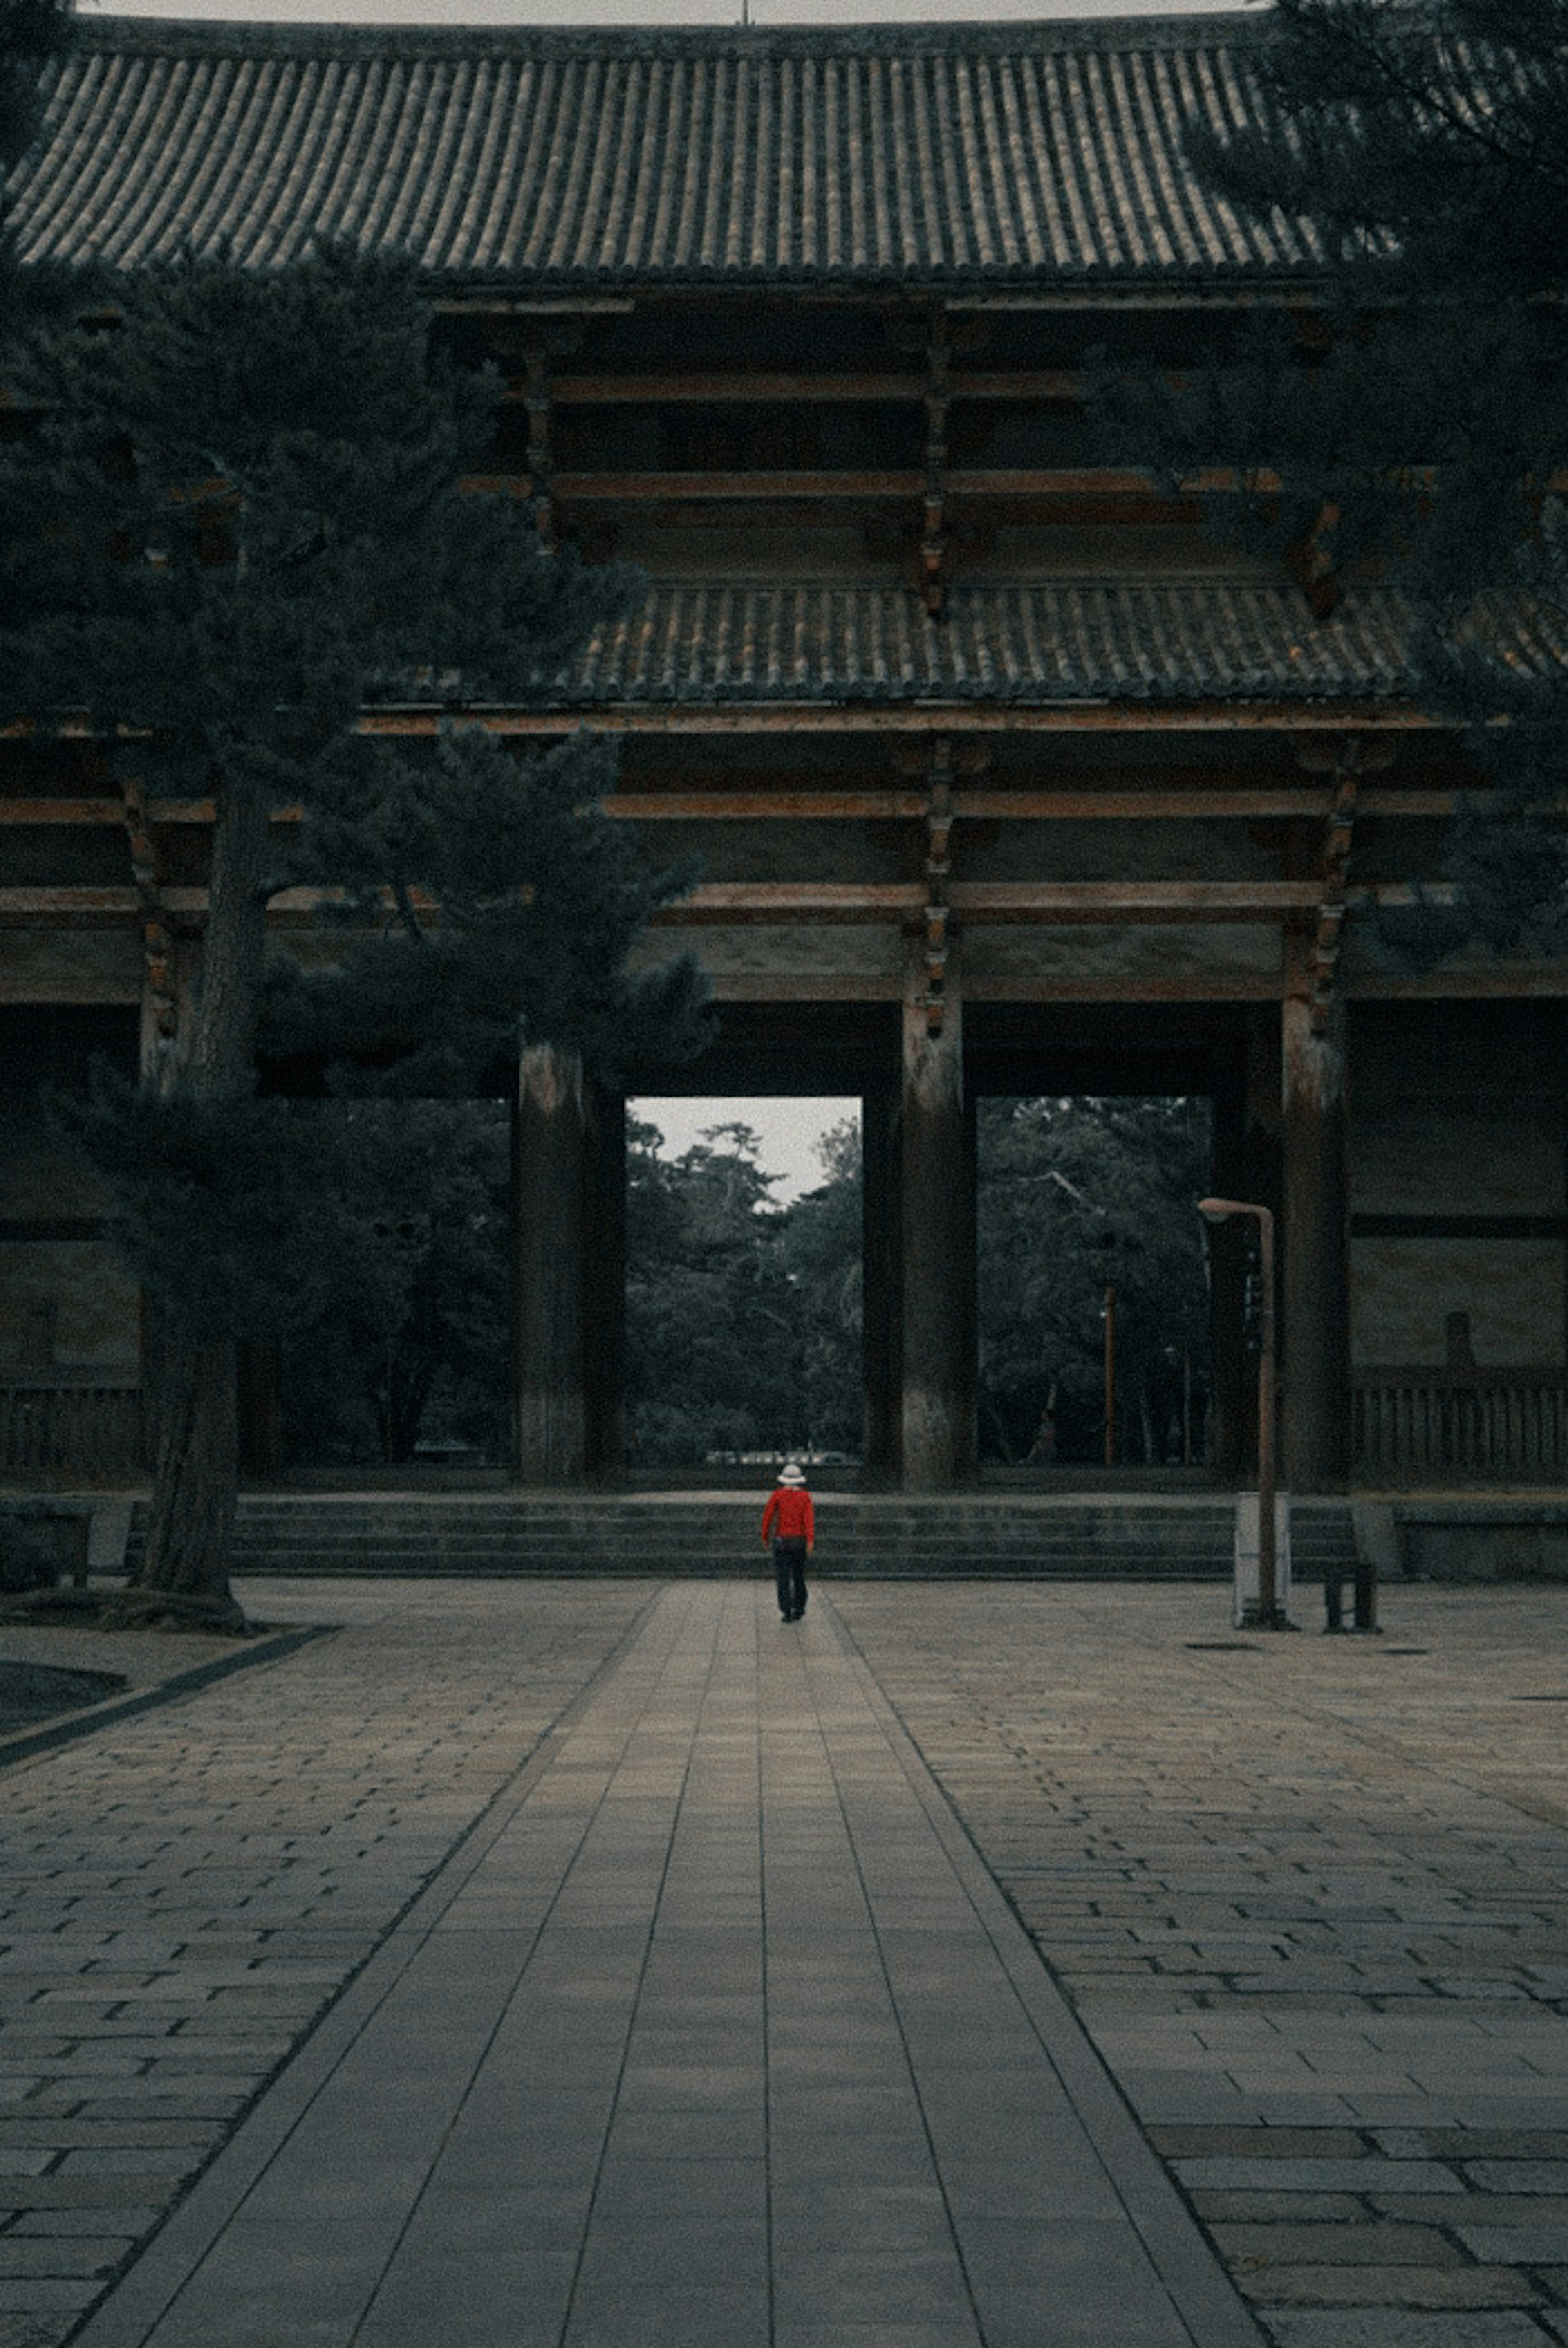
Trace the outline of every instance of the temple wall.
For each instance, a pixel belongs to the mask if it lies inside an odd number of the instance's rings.
[[[5,1095],[0,1133],[0,1367],[44,1373],[56,1369],[134,1377],[139,1359],[139,1294],[136,1285],[103,1241],[84,1233],[101,1214],[102,1201],[87,1175],[51,1140],[36,1092]]]
[[[1352,1347],[1357,1364],[1442,1367],[1448,1357],[1448,1316],[1466,1313],[1475,1361],[1483,1367],[1563,1366],[1568,1358],[1568,1248],[1564,1236],[1568,1130],[1560,1005],[1430,1004],[1362,1006],[1352,1029]]]

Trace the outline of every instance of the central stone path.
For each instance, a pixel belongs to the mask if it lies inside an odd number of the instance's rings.
[[[819,1594],[802,1626],[782,1627],[765,1585],[680,1584],[658,1598],[638,1633],[495,1801],[78,2338],[91,2348],[1254,2348],[1260,2336],[952,1815]]]

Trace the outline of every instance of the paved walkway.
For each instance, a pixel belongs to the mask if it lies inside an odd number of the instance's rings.
[[[1363,1640],[1306,1634],[1239,1637],[1226,1627],[1223,1591],[1194,1589],[929,1586],[918,1597],[866,1582],[838,1592],[841,1613],[1229,2268],[1276,2348],[1539,2348],[1568,2336],[1568,1585],[1440,1587],[1394,1582],[1383,1591],[1384,1636]]]
[[[1195,2348],[1543,2348],[1568,2338],[1568,1589],[1389,1589],[1380,1641],[1235,1637],[1218,1588],[835,1585],[786,1632],[763,1584],[409,1582],[246,1585],[256,1612],[339,1631],[6,1767],[0,1869],[0,2348],[484,2342],[872,2345],[1172,2341]],[[159,1642],[24,1632],[0,1646],[66,1640],[70,1660],[156,1680]]]
[[[659,1595],[638,1632],[440,1870],[80,2336],[84,2348],[417,2348],[459,2337],[467,2348],[1244,2348],[1260,2336],[885,1703],[821,1602],[786,1632],[764,1587],[689,1585]]]

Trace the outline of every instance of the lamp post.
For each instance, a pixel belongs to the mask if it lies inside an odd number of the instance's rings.
[[[1276,1390],[1274,1277],[1274,1215],[1265,1205],[1210,1198],[1199,1201],[1198,1212],[1214,1226],[1235,1216],[1252,1217],[1257,1220],[1260,1250],[1260,1349],[1258,1380],[1258,1619],[1261,1629],[1286,1628],[1277,1603],[1276,1576],[1275,1422]]]

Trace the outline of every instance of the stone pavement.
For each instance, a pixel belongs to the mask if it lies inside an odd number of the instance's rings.
[[[652,1594],[648,1586],[620,1582],[589,1588],[460,1589],[245,1590],[251,1612],[269,1620],[343,1622],[338,1634],[5,1769],[0,1910],[0,2348],[48,2348],[64,2339],[161,2221],[280,2066],[630,1628]],[[125,1673],[136,1690],[219,1656],[212,1640],[29,1630],[4,1632],[4,1653]]]
[[[835,1603],[1111,2068],[1278,2348],[1533,2348],[1568,2337],[1568,1586],[1387,1589],[1380,1639],[1237,1636],[1218,1591],[1022,1587],[907,1592],[865,1583],[835,1591]]]
[[[8,1769],[0,1914],[0,2348],[260,2348],[260,2343],[685,2343],[763,2348],[1273,2343],[1279,2348],[1534,2348],[1568,2340],[1567,1591],[1393,1589],[1380,1641],[1236,1637],[1214,1588],[835,1584],[786,1632],[763,1584],[246,1584],[260,1613],[342,1623],[334,1636]],[[909,1730],[1077,2011],[1076,2024],[918,1761]]]
[[[101,2226],[102,2199],[71,2191],[195,2166],[221,2119],[214,1998],[256,2062],[264,2015],[283,2037],[406,1879],[414,1779],[435,1807],[425,1853],[450,1853],[79,2334],[85,2348],[265,2348],[281,2342],[398,2348],[457,2337],[477,2348],[624,2348],[668,2340],[698,2348],[1248,2348],[1260,2335],[825,1604],[786,1632],[764,1584],[685,1585],[659,1594],[635,1635],[475,1818],[480,1777],[447,1782],[461,1752],[424,1709],[401,1759],[385,1719],[395,1625],[373,1621],[163,1715],[169,1808],[143,1783],[109,1829],[149,1854],[197,1806],[216,1822],[144,1895],[140,1934],[87,1962],[73,1986],[91,2010],[77,2060],[95,2074],[86,2133],[44,2121],[27,2188],[56,2186],[30,2208]],[[494,1765],[494,1653],[523,1651],[547,1586],[470,1590],[456,1655],[425,1609],[428,1668]],[[183,2117],[160,2149],[149,2116],[101,2136],[115,2013],[127,2013],[120,2111],[141,2091]],[[78,2250],[81,2305],[105,2235],[10,2231],[0,2246]],[[179,2010],[180,2056],[149,2033],[136,1993]],[[83,2079],[54,2047],[33,2050],[64,2095]],[[191,1952],[180,1931],[232,1938]]]

